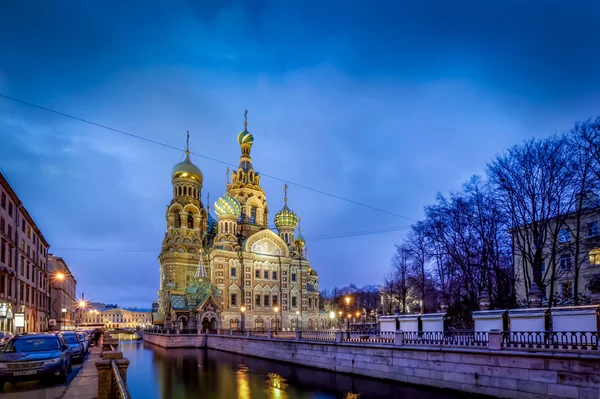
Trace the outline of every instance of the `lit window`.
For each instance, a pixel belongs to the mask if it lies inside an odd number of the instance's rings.
[[[563,243],[566,243],[570,241],[570,233],[568,229],[561,229],[559,233],[559,241]]]
[[[589,261],[590,265],[600,265],[600,248],[598,248],[591,250],[589,253]]]
[[[572,281],[565,281],[561,283],[561,293],[563,298],[568,298],[572,297],[573,293],[573,286]]]

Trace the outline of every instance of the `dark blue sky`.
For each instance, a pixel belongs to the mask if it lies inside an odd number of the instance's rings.
[[[384,209],[416,221],[438,192],[456,190],[473,174],[481,174],[488,160],[515,142],[568,129],[575,121],[598,115],[600,100],[600,3],[596,1],[401,2],[363,1],[296,2],[274,1],[156,2],[61,2],[61,8],[42,1],[6,1],[0,11],[0,94],[8,95],[183,148],[186,129],[191,132],[192,151],[236,164],[240,153],[235,138],[243,126],[243,111],[249,109],[249,130],[256,136],[252,154],[256,170]],[[158,255],[164,231],[164,210],[170,199],[170,169],[184,154],[0,98],[0,165],[56,252],[67,261],[78,280],[78,290],[97,301],[149,307],[158,289]],[[320,276],[322,288],[337,285],[379,283],[387,270],[394,247],[406,230],[383,234],[311,241],[310,237],[407,225],[411,222],[292,186],[289,193],[290,207],[301,216],[310,257]],[[224,166],[198,157],[193,158],[205,175],[204,196],[208,190],[213,200],[224,192]],[[272,217],[283,203],[282,182],[263,178]],[[57,248],[102,248],[101,252],[62,250]],[[114,249],[151,249],[127,253]]]

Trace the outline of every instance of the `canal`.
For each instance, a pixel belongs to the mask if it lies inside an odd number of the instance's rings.
[[[346,375],[208,349],[165,349],[140,341],[121,341],[120,347],[126,357],[131,361],[128,371],[127,383],[133,398],[158,399],[182,399],[193,398],[228,399],[331,399],[335,398],[352,399],[406,399],[410,398],[433,399],[467,398],[467,395],[419,388],[365,378]]]

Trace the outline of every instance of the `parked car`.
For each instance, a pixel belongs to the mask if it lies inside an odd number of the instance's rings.
[[[0,354],[0,392],[4,389],[5,383],[12,382],[46,379],[54,379],[60,383],[64,383],[72,369],[71,354],[69,347],[60,335],[39,333],[41,334],[19,334],[11,339]]]
[[[61,333],[66,343],[69,347],[71,351],[73,362],[83,362],[85,355],[83,343],[81,342],[77,333],[70,331],[66,331]]]
[[[13,334],[9,332],[0,332],[0,347],[4,347],[13,336]]]
[[[79,339],[83,346],[83,349],[84,355],[88,353],[89,347],[90,346],[89,341],[84,332],[78,332],[77,334]]]

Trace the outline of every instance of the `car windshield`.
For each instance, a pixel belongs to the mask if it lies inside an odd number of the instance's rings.
[[[33,338],[19,337],[21,338],[14,339],[10,341],[6,349],[6,352],[26,352],[47,351],[60,350],[60,346],[59,341],[56,337],[37,337]]]
[[[64,338],[67,344],[75,344],[79,342],[77,338],[74,334],[67,334],[69,335],[64,335]]]

